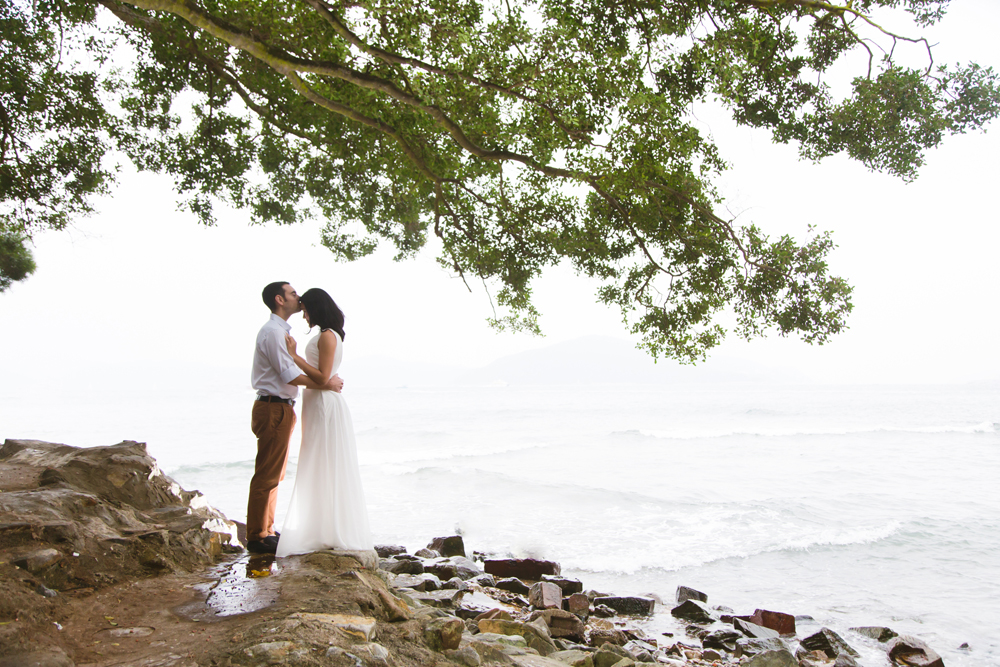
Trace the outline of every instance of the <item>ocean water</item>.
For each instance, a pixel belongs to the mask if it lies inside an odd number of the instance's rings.
[[[924,638],[951,667],[1000,664],[1000,389],[980,387],[787,387],[747,384],[691,388],[638,385],[355,389],[349,393],[375,541],[419,548],[435,536],[461,532],[470,550],[554,559],[588,588],[623,594],[653,594],[665,600],[647,626],[650,632],[679,632],[668,612],[677,584],[704,590],[710,601],[748,614],[758,607],[810,617],[844,635],[869,667],[889,664],[876,646],[847,630],[854,625],[883,625]],[[146,441],[163,468],[186,488],[200,490],[230,518],[244,518],[246,485],[253,468],[254,441],[248,429],[251,392],[206,390],[201,392],[123,395],[112,416],[82,397],[69,395],[42,401],[8,395],[0,415],[1,437],[26,437],[84,445],[112,444],[126,438]],[[296,434],[292,460],[279,498],[279,523],[294,481]]]

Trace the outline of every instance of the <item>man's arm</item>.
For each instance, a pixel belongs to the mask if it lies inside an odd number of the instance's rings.
[[[330,390],[340,393],[342,389],[344,382],[338,375],[334,375],[323,385],[318,385],[303,374],[298,376],[288,383],[292,385],[300,386],[311,389],[324,390]]]

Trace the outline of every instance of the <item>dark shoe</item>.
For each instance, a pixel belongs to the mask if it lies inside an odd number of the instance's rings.
[[[262,541],[266,544],[271,545],[276,550],[279,540],[278,535],[266,536]]]
[[[271,538],[265,538],[264,540],[254,541],[248,541],[246,547],[249,552],[254,553],[267,553],[272,554],[276,553],[277,544],[277,540],[267,541]]]

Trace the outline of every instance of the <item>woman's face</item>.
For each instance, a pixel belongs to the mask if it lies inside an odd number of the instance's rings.
[[[306,322],[310,327],[311,328],[312,326],[310,318],[308,312],[303,304],[302,309],[302,314]]]

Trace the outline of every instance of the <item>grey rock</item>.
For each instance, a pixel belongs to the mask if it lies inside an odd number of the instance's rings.
[[[858,663],[856,661],[853,657],[846,653],[842,653],[838,655],[834,663],[833,667],[858,667]]]
[[[472,645],[467,645],[458,649],[444,651],[444,654],[451,660],[467,667],[479,667],[482,663],[482,658]]]
[[[445,537],[435,537],[426,547],[435,551],[446,557],[453,556],[458,556],[465,557],[466,555],[463,538],[458,535]]]
[[[56,564],[63,559],[62,553],[56,549],[48,548],[34,551],[26,556],[13,560],[14,565],[33,573],[38,573],[52,565]]]
[[[582,593],[583,589],[583,585],[581,581],[577,579],[550,575],[544,575],[541,580],[556,584],[561,590],[563,596],[568,596],[577,593]]]
[[[901,635],[889,641],[886,648],[889,659],[893,664],[917,667],[944,667],[944,663],[940,656],[921,639],[907,635]]]
[[[548,656],[549,659],[556,660],[572,667],[594,667],[593,658],[591,653],[582,650],[574,649],[564,650],[553,653]]]
[[[849,646],[836,632],[824,627],[818,632],[801,640],[799,650],[807,652],[816,650],[823,651],[830,659],[834,659],[843,652],[855,657],[859,656],[856,650]]]
[[[458,576],[465,580],[472,579],[484,574],[483,570],[473,560],[460,556],[450,557],[449,560],[455,567]]]
[[[36,592],[45,597],[49,597],[50,598],[59,596],[58,592],[45,586],[44,584],[39,583],[35,589]]]
[[[519,579],[512,577],[496,580],[495,588],[508,591],[520,595],[529,595],[530,587],[525,584]]]
[[[420,592],[416,591],[412,593],[412,597],[417,601],[426,605],[439,608],[453,608],[457,605],[466,592],[452,589],[453,590],[443,590],[428,592]]]
[[[415,575],[403,574],[397,576],[392,580],[391,584],[394,588],[401,589],[411,589],[419,591],[433,591],[438,590],[443,586],[436,576],[427,573]]]
[[[545,575],[561,575],[561,566],[556,562],[533,559],[493,559],[484,561],[484,568],[485,572],[501,578],[514,577],[526,580],[538,581]]]
[[[529,618],[529,622],[541,618],[549,628],[549,633],[552,638],[568,638],[582,642],[585,636],[586,626],[575,614],[559,609],[547,609],[540,611],[535,611]]]
[[[772,629],[761,626],[738,617],[733,619],[733,626],[747,637],[756,638],[765,638],[778,637],[779,633]]]
[[[496,587],[496,580],[493,575],[487,574],[483,574],[473,578],[472,581],[474,583],[484,587]]]
[[[594,605],[593,614],[596,616],[604,618],[614,617],[616,614],[615,610],[611,608],[606,605],[600,604]]]
[[[752,656],[767,651],[790,650],[788,644],[780,638],[748,638],[742,639],[736,641],[735,655],[738,657],[747,656]]]
[[[735,652],[737,641],[743,638],[743,635],[735,630],[726,628],[722,628],[711,632],[701,639],[703,647],[707,648],[723,650],[729,652]]]
[[[453,650],[459,648],[466,625],[458,618],[439,618],[431,621],[424,627],[424,638],[428,646],[434,651]]]
[[[505,653],[501,645],[490,637],[480,634],[469,638],[468,646],[475,650],[480,657],[482,662],[485,662],[491,665],[512,665],[513,661],[510,656]]]
[[[459,577],[455,576],[450,579],[442,584],[442,589],[449,589],[466,590],[470,587],[466,582]]]
[[[409,574],[414,575],[423,574],[425,570],[423,565],[420,561],[404,559],[400,560],[393,558],[391,559],[384,559],[380,561],[379,568],[395,574]]]
[[[458,575],[455,565],[446,561],[440,561],[442,562],[425,563],[423,564],[424,572],[428,572],[433,574],[443,581],[446,581],[455,577]]]
[[[741,667],[799,667],[798,662],[793,654],[786,649],[765,651],[757,654],[741,665]]]
[[[430,559],[439,558],[442,556],[439,552],[429,549],[423,548],[417,551],[413,554],[420,558]]]
[[[605,597],[599,597],[594,599],[594,605],[604,605],[613,609],[618,613],[629,615],[651,615],[655,607],[655,602],[652,598],[640,597],[628,597],[609,596]]]
[[[672,609],[671,613],[674,617],[694,623],[703,624],[707,624],[718,620],[715,612],[711,609],[703,602],[692,599],[689,599]]]
[[[622,647],[611,643],[606,643],[593,655],[595,667],[603,667],[606,665],[621,667],[629,667],[635,664],[635,657],[629,652]]]
[[[688,600],[692,599],[701,602],[707,603],[708,599],[707,594],[687,586],[679,585],[676,591],[676,603],[679,605]]]
[[[887,627],[881,626],[863,626],[859,627],[853,627],[849,630],[883,643],[888,641],[898,636],[896,632]]]
[[[380,558],[387,558],[406,553],[406,547],[395,545],[376,545],[374,548]]]

